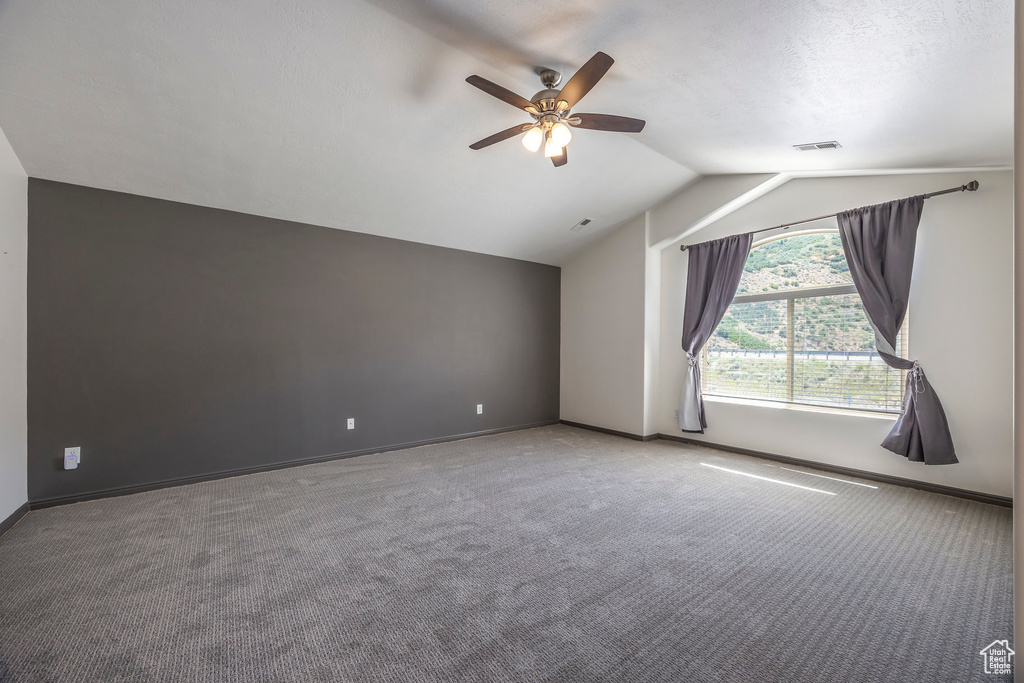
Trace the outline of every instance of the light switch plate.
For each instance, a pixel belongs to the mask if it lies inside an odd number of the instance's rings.
[[[477,414],[482,414],[483,412],[483,404],[477,404],[477,411],[476,409]]]
[[[352,431],[355,427],[355,422],[354,418],[348,418],[347,421],[347,429]]]

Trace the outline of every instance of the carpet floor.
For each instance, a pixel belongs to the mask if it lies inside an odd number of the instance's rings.
[[[0,681],[169,681],[195,683],[286,681],[449,681],[942,682],[1010,680],[984,674],[980,650],[996,639],[1012,639],[1011,511],[1003,508],[845,477],[823,478],[811,470],[665,441],[642,443],[559,425],[244,476],[31,512],[0,540]]]

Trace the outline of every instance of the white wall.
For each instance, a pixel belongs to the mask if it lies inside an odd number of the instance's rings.
[[[1018,211],[1015,215],[1015,332],[1014,352],[1015,356],[1015,427],[1024,420],[1024,334],[1024,221]],[[1024,168],[1024,0],[1015,1],[1015,169]],[[1019,643],[1024,639],[1024,505],[1014,505],[1014,559],[1015,641]],[[1024,436],[1015,430],[1014,453],[1015,457],[1014,492],[1024,492]],[[1024,203],[1024,173],[1015,177],[1015,201],[1018,208]],[[1024,681],[1024,673],[1014,679]]]
[[[982,185],[977,192],[938,197],[926,201],[919,234],[910,301],[910,356],[919,360],[945,407],[960,464],[930,467],[910,462],[878,446],[891,427],[892,419],[863,415],[706,400],[709,427],[705,435],[686,435],[712,442],[1008,497],[1012,495],[1013,243],[1013,182],[1011,171],[977,173],[897,175],[801,179],[791,181],[691,236],[686,242],[702,241],[799,219],[960,185],[976,177]],[[675,244],[662,251],[660,388],[658,392],[656,425],[659,433],[679,434],[675,414],[685,361],[678,342],[685,291],[686,256]],[[651,211],[652,230],[679,223],[669,204]]]
[[[646,230],[645,217],[640,215],[563,265],[561,276],[561,388],[560,419],[641,435],[644,431],[645,381],[645,348]]]
[[[27,224],[27,176],[2,131],[0,131],[0,322],[0,430],[0,522],[5,519],[27,501]]]
[[[762,187],[770,187],[776,174],[731,174],[699,177],[689,183],[650,212],[672,217],[671,221],[652,222],[649,226],[649,244],[663,246],[663,242],[707,223],[715,216],[729,213],[728,207],[747,193],[756,192]]]
[[[661,255],[660,250],[649,248],[653,237],[650,231],[650,212],[644,215],[646,226],[645,273],[645,321],[644,344],[644,421],[642,435],[657,435],[657,404],[660,387],[661,319]]]

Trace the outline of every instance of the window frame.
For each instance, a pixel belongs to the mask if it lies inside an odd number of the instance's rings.
[[[796,300],[855,294],[857,290],[853,283],[839,285],[799,288],[736,295],[729,305],[770,301],[787,301],[786,326],[786,400],[762,397],[732,396],[706,392],[706,376],[708,343],[704,344],[700,354],[701,372],[701,391],[705,396],[730,400],[742,400],[854,413],[870,413],[890,416],[899,415],[902,409],[865,408],[845,406],[834,406],[794,401],[795,327],[793,323]],[[838,227],[813,229],[797,232],[774,235],[758,241],[751,246],[751,251],[772,242],[799,236],[814,234],[839,234]],[[898,352],[903,358],[909,357],[909,307],[901,327]],[[900,402],[901,407],[905,398],[907,372],[900,369]]]

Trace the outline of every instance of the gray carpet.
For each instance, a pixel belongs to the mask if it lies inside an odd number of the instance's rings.
[[[560,425],[265,473],[32,512],[0,540],[0,681],[485,681],[560,680],[750,682],[998,681],[982,673],[981,649],[995,639],[1012,638],[1011,513],[1007,509],[886,485],[874,489],[817,477],[757,459],[660,441],[641,443]],[[819,489],[805,490],[706,467],[701,462]]]

